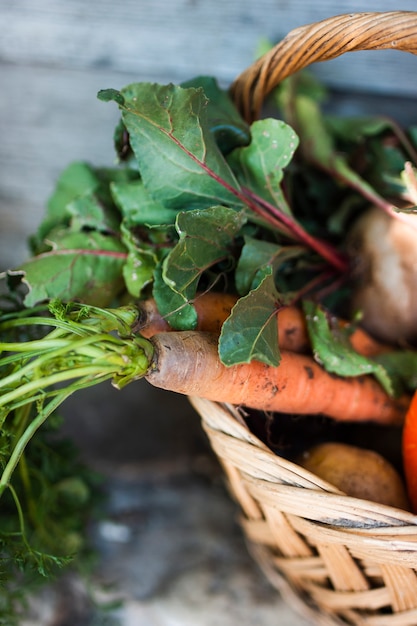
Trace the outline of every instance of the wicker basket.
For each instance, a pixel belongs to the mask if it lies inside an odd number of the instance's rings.
[[[404,511],[349,497],[295,464],[276,455],[248,430],[237,408],[197,398],[190,398],[192,404],[200,415],[213,449],[223,465],[232,495],[240,504],[242,511],[242,524],[251,552],[272,583],[297,611],[313,623],[328,625],[417,626],[417,517]],[[391,12],[342,15],[294,30],[269,53],[244,72],[232,85],[232,95],[248,121],[257,118],[265,97],[282,79],[313,62],[332,59],[348,51],[376,49],[395,49],[417,53],[417,12]]]

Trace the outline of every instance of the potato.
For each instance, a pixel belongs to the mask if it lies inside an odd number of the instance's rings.
[[[334,442],[327,442],[315,446],[304,452],[298,460],[298,464],[324,480],[338,488],[346,494],[357,498],[364,499],[406,510],[410,508],[404,484],[398,472],[386,459],[376,452],[350,445]]]
[[[417,215],[402,213],[400,219],[392,218],[377,207],[371,207],[357,220],[347,238],[347,250],[351,260],[353,280],[353,293],[351,301],[352,311],[361,313],[361,325],[369,332],[381,340],[392,343],[416,342],[417,338]]]

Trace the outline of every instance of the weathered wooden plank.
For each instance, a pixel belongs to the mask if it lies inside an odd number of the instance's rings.
[[[0,269],[21,261],[26,255],[26,237],[34,232],[42,217],[47,199],[61,170],[72,160],[86,160],[96,164],[110,165],[115,161],[111,134],[118,118],[117,106],[97,101],[96,94],[100,88],[111,86],[121,87],[125,80],[108,72],[65,71],[60,69],[8,65],[1,67],[0,74],[3,94],[8,94],[0,100]]]
[[[29,0],[16,0],[0,5],[0,21],[6,24],[0,39],[0,58],[7,62],[78,68],[105,68],[160,80],[169,76],[181,80],[197,73],[215,74],[222,81],[229,82],[252,61],[261,38],[265,37],[273,41],[280,39],[294,27],[319,20],[334,14],[369,10],[416,9],[415,0],[402,0],[401,5],[395,8],[389,0],[380,0],[377,7],[371,7],[362,0],[318,0],[312,3],[307,0],[265,0],[255,3],[251,0],[235,0],[212,2],[201,0],[126,0],[119,2],[108,0],[60,0],[44,0],[34,3]],[[409,79],[415,72],[417,62],[411,55],[381,52],[370,54],[354,53],[343,59],[326,64],[319,70],[331,84],[406,93],[416,93],[415,81]]]

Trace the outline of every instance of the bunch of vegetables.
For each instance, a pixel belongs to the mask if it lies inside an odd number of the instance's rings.
[[[240,405],[275,415],[324,415],[333,420],[373,422],[401,429],[417,383],[417,217],[412,213],[417,200],[417,127],[404,130],[389,118],[340,118],[323,113],[324,89],[306,72],[283,82],[273,95],[278,116],[246,124],[226,92],[211,77],[199,77],[182,85],[132,84],[119,91],[108,89],[99,93],[100,100],[116,102],[122,115],[114,136],[118,165],[107,169],[80,162],[71,164],[62,174],[48,204],[45,218],[30,241],[32,256],[19,267],[5,271],[0,329],[0,392],[1,444],[0,511],[7,497],[14,502],[17,524],[9,536],[29,547],[26,529],[33,523],[26,463],[34,439],[62,402],[73,392],[109,379],[118,389],[144,376],[154,386]],[[407,439],[416,443],[415,426],[407,426]],[[417,505],[414,482],[409,497]],[[406,474],[415,461],[407,456]],[[4,559],[9,549],[3,533]]]

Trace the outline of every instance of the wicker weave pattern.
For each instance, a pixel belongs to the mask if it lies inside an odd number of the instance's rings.
[[[246,70],[236,79],[231,88],[232,96],[246,120],[252,121],[258,117],[265,97],[285,78],[314,63],[333,59],[347,52],[365,50],[394,49],[417,54],[417,12],[401,11],[379,13],[361,13],[340,15],[293,30],[274,48]]]
[[[245,427],[236,408],[193,397],[191,402],[200,415],[213,449],[223,465],[230,490],[243,512],[241,523],[253,554],[271,582],[299,612],[315,623],[327,625],[415,626],[417,622],[417,516],[397,509],[346,496],[329,484],[294,464],[274,454]]]

